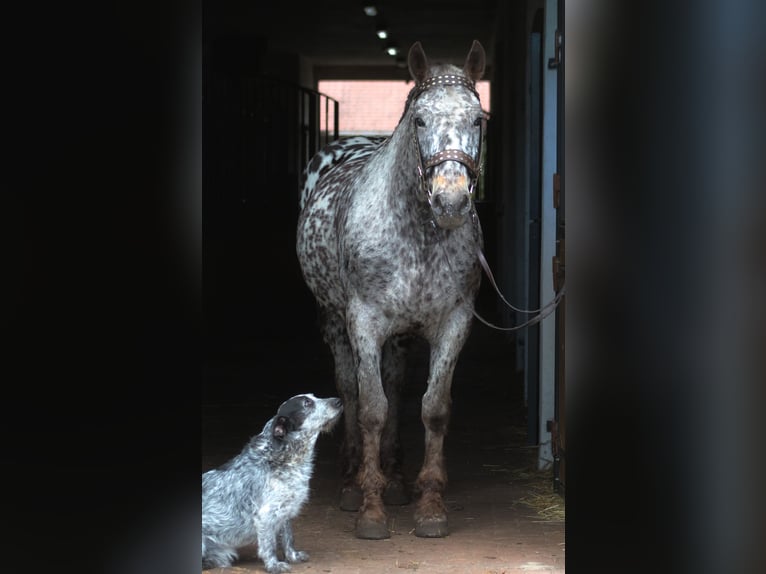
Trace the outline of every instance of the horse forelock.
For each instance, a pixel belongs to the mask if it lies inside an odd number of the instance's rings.
[[[403,121],[413,102],[419,98],[424,93],[432,89],[440,87],[438,83],[431,84],[429,81],[435,78],[455,76],[467,79],[465,87],[471,90],[479,100],[479,94],[475,87],[475,82],[466,75],[463,69],[451,64],[435,64],[430,67],[423,81],[418,83],[415,83],[408,94],[402,115],[400,118],[399,123]]]

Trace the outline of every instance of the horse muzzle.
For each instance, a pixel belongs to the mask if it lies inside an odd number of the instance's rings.
[[[444,229],[454,229],[463,225],[468,219],[472,208],[470,191],[467,186],[455,186],[446,188],[435,188],[429,199],[432,213],[437,226]]]
[[[472,211],[472,198],[478,176],[477,164],[469,155],[459,150],[450,149],[438,152],[432,156],[424,163],[420,163],[418,168],[422,186],[429,202],[434,219],[438,227],[445,229],[455,229],[464,224]],[[430,180],[426,177],[427,172],[431,172]]]

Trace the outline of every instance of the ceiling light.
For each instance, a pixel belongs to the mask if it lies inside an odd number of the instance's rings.
[[[376,31],[377,36],[381,39],[385,39],[388,38],[388,33],[386,29],[382,28],[378,28]]]
[[[376,7],[373,5],[365,5],[363,9],[365,14],[368,16],[372,17],[376,16],[378,12]]]
[[[396,56],[398,53],[398,48],[394,46],[389,46],[386,50],[387,54],[391,56]]]

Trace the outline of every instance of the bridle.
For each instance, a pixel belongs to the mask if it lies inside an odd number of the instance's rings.
[[[417,170],[421,188],[430,205],[433,191],[426,180],[426,174],[429,169],[447,161],[455,161],[464,165],[468,170],[471,177],[469,188],[469,198],[473,198],[475,187],[482,171],[483,134],[485,119],[484,117],[480,125],[479,148],[476,159],[459,149],[448,149],[439,151],[426,158],[422,157],[421,148],[415,125],[412,131],[418,165]],[[468,78],[454,74],[444,74],[430,77],[415,85],[409,94],[405,106],[405,112],[417,97],[432,87],[441,86],[462,85],[470,90],[479,98],[474,82]]]
[[[472,200],[475,186],[482,169],[483,133],[486,117],[481,121],[478,157],[473,158],[461,150],[451,149],[439,151],[427,158],[423,159],[417,133],[417,128],[413,129],[413,138],[417,153],[418,164],[417,168],[422,188],[430,205],[432,192],[425,179],[426,171],[446,161],[456,161],[466,166],[471,175],[471,183],[469,187],[469,196]],[[504,303],[516,312],[533,315],[532,317],[513,327],[502,327],[489,322],[480,316],[471,305],[475,317],[490,328],[503,331],[515,331],[538,323],[555,311],[565,294],[565,286],[561,288],[550,302],[538,309],[528,310],[517,308],[506,300],[496,283],[492,272],[480,247],[477,244],[477,257],[496,292]],[[432,87],[442,85],[461,85],[471,90],[479,98],[473,81],[465,77],[451,74],[430,77],[415,86],[408,96],[405,106],[405,114],[411,103],[422,93]],[[448,251],[441,240],[441,233],[435,221],[431,218],[430,223],[437,235],[451,274],[455,275]],[[478,215],[472,206],[472,217],[475,231],[480,233],[478,225]],[[458,288],[458,293],[465,303],[462,291]]]

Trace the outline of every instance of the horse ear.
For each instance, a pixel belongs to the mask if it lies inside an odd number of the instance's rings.
[[[481,79],[485,70],[486,55],[483,47],[479,41],[474,40],[471,48],[465,62],[463,70],[466,76],[475,82]]]
[[[420,83],[425,80],[428,69],[428,62],[420,41],[416,41],[411,47],[408,54],[408,65],[410,73],[416,83]]]

